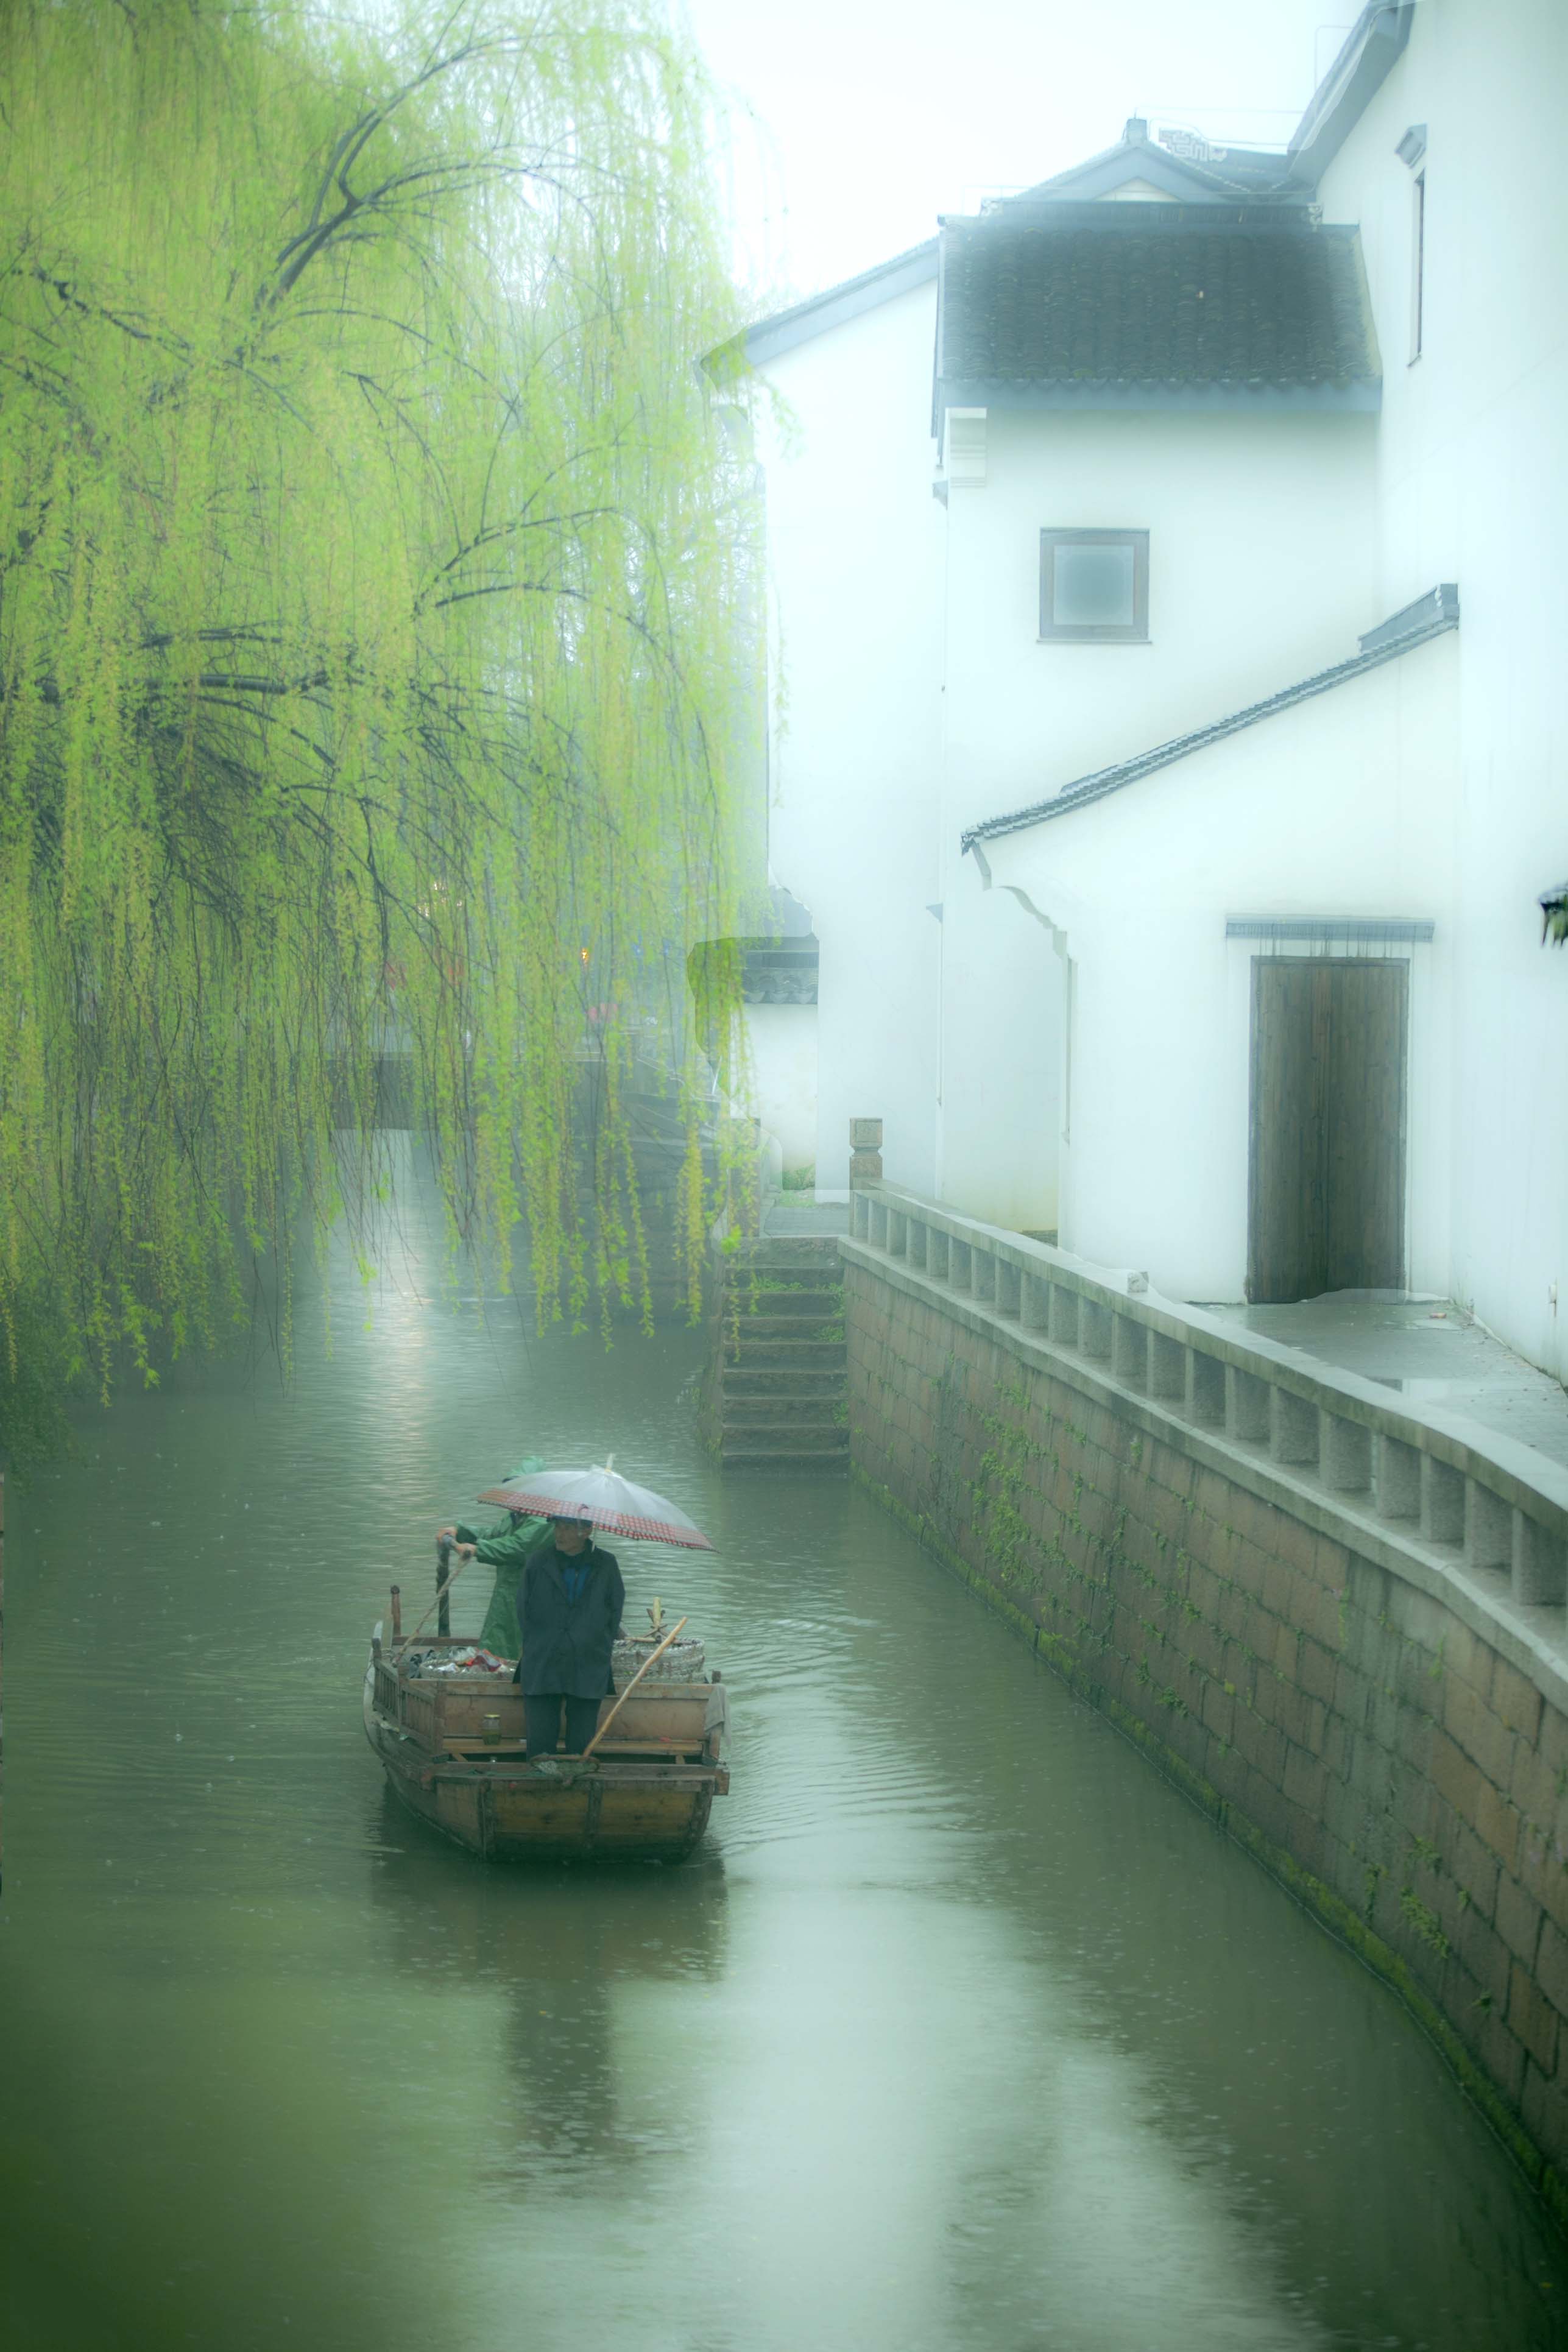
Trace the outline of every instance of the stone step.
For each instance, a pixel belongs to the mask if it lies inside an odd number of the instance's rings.
[[[816,1234],[762,1237],[726,1250],[714,1262],[721,1291],[710,1328],[712,1350],[705,1412],[707,1438],[725,1471],[843,1475],[848,1460],[843,1262],[835,1235]]]
[[[836,1427],[831,1409],[837,1399],[820,1395],[793,1396],[770,1393],[737,1397],[727,1393],[721,1405],[721,1419],[723,1431],[756,1424],[774,1423],[800,1427]]]
[[[735,1249],[723,1252],[723,1263],[728,1270],[742,1266],[759,1272],[795,1273],[840,1268],[842,1262],[835,1237],[771,1237],[742,1243]]]
[[[729,1349],[738,1338],[742,1343],[748,1339],[824,1339],[842,1331],[844,1321],[842,1308],[836,1307],[831,1311],[818,1309],[809,1314],[759,1313],[724,1318],[721,1329],[723,1344]]]
[[[797,1453],[781,1449],[764,1449],[742,1453],[726,1453],[720,1463],[723,1471],[744,1474],[762,1473],[837,1477],[847,1475],[850,1462],[847,1453],[830,1454]]]
[[[726,1365],[721,1372],[720,1393],[725,1402],[767,1395],[784,1398],[809,1398],[837,1400],[845,1393],[845,1379],[842,1368],[800,1368],[785,1365],[750,1367]]]
[[[741,1323],[741,1334],[724,1335],[724,1361],[738,1371],[755,1371],[763,1364],[798,1364],[802,1371],[842,1371],[848,1360],[843,1339],[821,1339],[797,1327],[787,1335],[773,1331],[751,1331]]]
[[[728,1461],[731,1454],[753,1454],[758,1449],[782,1449],[787,1454],[844,1454],[848,1444],[848,1430],[837,1429],[837,1423],[825,1423],[816,1429],[807,1421],[750,1421],[745,1428],[720,1430],[720,1461]]]
[[[848,1446],[847,1426],[826,1420],[813,1422],[777,1421],[751,1423],[740,1430],[733,1430],[727,1422],[721,1433],[721,1452],[728,1453],[732,1439],[745,1450],[774,1444],[793,1451],[837,1452]]]
[[[743,1278],[726,1288],[721,1311],[727,1319],[738,1312],[743,1320],[761,1315],[840,1317],[843,1312],[843,1291],[824,1287],[783,1290],[756,1288]]]
[[[739,1370],[757,1370],[765,1368],[842,1370],[847,1362],[847,1345],[843,1339],[827,1340],[807,1337],[784,1337],[749,1332],[743,1328],[737,1341],[725,1341],[724,1359],[725,1366]]]

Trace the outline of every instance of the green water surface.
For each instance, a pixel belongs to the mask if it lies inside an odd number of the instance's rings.
[[[83,1422],[81,1459],[10,1499],[0,2216],[7,2352],[1215,2352],[1401,2346],[1433,2352],[1531,2352],[1565,2341],[1563,2249],[1509,2162],[1392,1998],[846,1482],[721,1478],[694,1434],[699,1337],[542,1341],[510,1308],[481,1324],[411,1246],[390,1256],[369,1325],[352,1273],[337,1269],[332,1352],[308,1309],[290,1388],[264,1365],[192,1372]],[[486,1867],[404,1817],[385,1793],[360,1724],[366,1641],[395,1575],[417,1609],[431,1587],[433,1530],[525,1451],[575,1463],[610,1449],[710,1530],[713,1556],[621,1547],[631,1606],[691,1613],[734,1695],[733,1790],[689,1864],[532,1872]],[[479,1582],[456,1598],[456,1628],[477,1630],[488,1593]]]

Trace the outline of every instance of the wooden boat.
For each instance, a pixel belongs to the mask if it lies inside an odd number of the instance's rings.
[[[676,1860],[692,1851],[707,1827],[714,1796],[728,1792],[729,1773],[721,1758],[719,1682],[644,1679],[623,1703],[606,1738],[592,1757],[526,1760],[523,1751],[523,1704],[518,1687],[498,1674],[409,1672],[412,1644],[398,1638],[384,1648],[377,1629],[364,1685],[364,1727],[395,1794],[414,1814],[484,1859],[500,1861],[604,1855]],[[468,1650],[473,1643],[443,1634],[420,1638],[419,1653]],[[612,1700],[601,1707],[601,1724],[609,1715]]]

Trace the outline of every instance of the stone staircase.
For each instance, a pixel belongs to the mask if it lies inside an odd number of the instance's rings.
[[[721,1273],[705,1412],[707,1433],[724,1469],[843,1472],[849,1462],[842,1268],[835,1238],[771,1238],[757,1240],[719,1254]]]

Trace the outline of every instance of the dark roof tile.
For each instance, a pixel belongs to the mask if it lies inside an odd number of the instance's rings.
[[[1055,204],[943,223],[939,377],[947,383],[1219,386],[1296,386],[1377,383],[1380,372],[1355,229],[1319,226],[1283,212],[1205,205]]]

